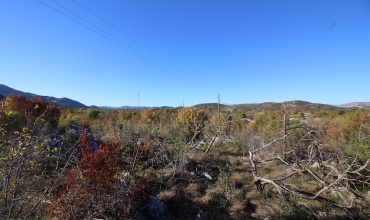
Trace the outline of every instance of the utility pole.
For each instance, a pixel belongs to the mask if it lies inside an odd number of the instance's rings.
[[[218,94],[218,114],[220,117],[220,94]]]
[[[185,126],[185,100],[183,97],[183,104],[182,113],[183,123]]]
[[[138,107],[140,107],[140,92],[138,90]]]

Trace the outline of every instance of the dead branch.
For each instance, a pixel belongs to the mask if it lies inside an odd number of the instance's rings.
[[[251,165],[251,169],[253,177],[253,181],[258,191],[263,191],[266,184],[271,185],[281,197],[285,193],[290,193],[304,199],[322,201],[328,202],[334,206],[345,209],[349,209],[359,205],[357,198],[364,199],[365,197],[361,191],[355,187],[360,184],[369,185],[369,177],[363,172],[368,172],[368,168],[370,163],[370,159],[366,160],[365,164],[360,165],[357,156],[348,164],[343,161],[335,163],[329,161],[338,160],[334,155],[329,154],[323,150],[320,140],[317,140],[315,136],[316,132],[311,129],[300,137],[296,143],[290,143],[289,136],[293,134],[286,131],[290,127],[286,124],[288,119],[284,118],[284,133],[282,137],[273,140],[266,144],[264,144],[260,147],[253,147],[249,152],[249,158]],[[282,172],[279,176],[272,179],[259,175],[258,169],[263,169],[268,163],[274,161],[285,166],[291,171],[286,174]],[[318,189],[309,189],[302,185],[293,184],[288,180],[298,175],[302,178],[307,177],[312,181],[317,182]],[[287,161],[285,155],[292,152],[293,156],[302,151],[296,152],[302,144],[307,144],[306,149],[300,148],[307,153],[307,157],[302,158],[300,162],[296,159],[294,163]],[[254,159],[255,154],[263,152],[267,148],[273,146],[275,150],[280,149],[280,155],[274,153],[269,159],[259,160]],[[288,130],[292,131],[300,127],[298,126]],[[334,195],[338,199],[334,199],[329,195]],[[278,143],[284,139],[284,143]],[[317,163],[317,171],[314,169],[316,166]],[[330,192],[330,194],[325,194],[325,192]],[[356,179],[354,176],[361,177]]]

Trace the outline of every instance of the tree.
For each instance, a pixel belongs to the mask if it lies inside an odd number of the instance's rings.
[[[59,116],[59,110],[49,103],[37,98],[28,99],[23,96],[11,96],[5,99],[3,109],[0,109],[0,219],[33,219],[44,215],[44,208],[48,197],[54,187],[58,183],[65,168],[61,162],[65,152],[61,152],[61,148],[53,148],[48,144],[49,140],[53,140],[55,137],[53,128],[57,125],[57,121]],[[67,164],[70,159],[67,157],[64,164]]]
[[[28,98],[22,95],[9,95],[4,101],[4,107],[3,109],[6,115],[16,115],[20,117],[22,123],[19,127],[27,127],[32,130],[36,132],[36,129],[40,129],[39,126],[47,126],[48,128],[55,129],[58,125],[59,118],[61,113],[59,109],[54,105],[48,101],[44,101],[41,97],[36,97]]]
[[[178,124],[182,127],[185,135],[185,141],[190,145],[188,146],[192,146],[195,140],[201,136],[204,126],[205,128],[205,123],[208,118],[207,112],[203,109],[195,108],[184,108],[181,110],[179,110],[177,120]]]

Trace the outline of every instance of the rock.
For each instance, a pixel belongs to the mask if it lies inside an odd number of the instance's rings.
[[[141,210],[141,214],[137,214],[137,216],[143,215],[144,219],[159,220],[167,220],[168,218],[167,216],[168,210],[167,206],[162,202],[155,197],[153,196],[148,196],[149,203],[144,206]]]
[[[199,163],[195,162],[189,162],[186,166],[187,171],[191,174],[194,175],[200,179],[198,180],[209,182],[213,182],[217,181],[219,172],[218,168],[216,168],[206,167]]]
[[[213,179],[208,173],[204,172],[203,173],[204,177],[205,177],[210,180],[212,181]]]
[[[205,218],[203,210],[200,209],[197,213],[195,219],[196,220],[204,220]]]
[[[317,162],[315,162],[311,165],[309,166],[312,168],[320,168],[320,164]]]

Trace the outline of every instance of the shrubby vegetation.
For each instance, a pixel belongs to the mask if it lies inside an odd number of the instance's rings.
[[[279,110],[252,111],[233,109],[218,111],[208,108],[190,108],[126,110],[58,108],[38,98],[27,99],[21,96],[10,96],[0,103],[0,219],[187,219],[347,219],[368,219],[370,212],[369,160],[370,154],[370,113],[366,110],[346,110],[304,111],[297,109],[286,109],[283,104]],[[148,205],[153,199],[153,195],[166,206],[168,210],[154,212]]]

